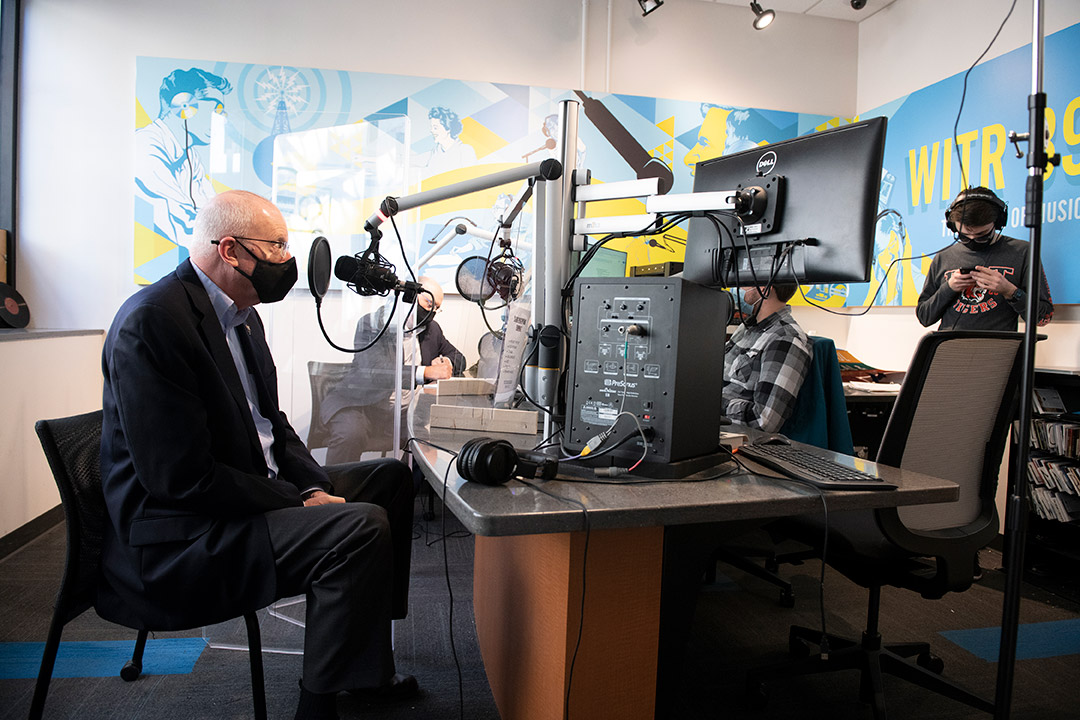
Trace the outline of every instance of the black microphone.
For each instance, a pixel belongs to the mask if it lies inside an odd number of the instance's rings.
[[[362,256],[340,256],[336,262],[335,267],[335,276],[349,284],[359,295],[385,295],[391,291],[398,285],[399,281],[392,268]]]

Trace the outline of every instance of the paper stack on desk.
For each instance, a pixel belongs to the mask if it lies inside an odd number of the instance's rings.
[[[901,384],[897,383],[883,383],[859,381],[844,382],[844,386],[852,390],[876,393],[896,393],[901,389]]]

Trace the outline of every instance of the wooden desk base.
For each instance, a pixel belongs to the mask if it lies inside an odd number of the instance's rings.
[[[566,695],[580,624],[586,532],[475,538],[474,609],[478,640],[492,692],[502,720],[551,720],[565,718]],[[585,578],[585,614],[581,642],[573,668],[569,713],[572,718],[611,718],[648,720],[654,717],[663,540],[663,527],[592,531],[589,535]]]

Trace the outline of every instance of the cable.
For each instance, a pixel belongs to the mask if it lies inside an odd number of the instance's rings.
[[[827,639],[824,594],[829,531],[829,519],[826,495],[822,489],[801,479],[785,476],[766,474],[752,470],[738,457],[736,452],[727,449],[728,453],[738,466],[744,469],[747,473],[759,478],[791,482],[808,488],[816,492],[822,501],[824,529],[821,556],[821,567],[819,577],[819,604],[822,638],[819,645],[823,657],[827,659],[829,652],[829,647]]]
[[[997,31],[986,48],[964,74],[961,99],[954,126],[953,137],[953,149],[956,153],[961,175],[961,188],[968,186],[962,157],[959,150],[958,136],[958,127],[966,96],[968,77],[974,68],[985,56],[996,41],[1015,8],[1016,0],[1012,1],[1009,10]],[[1033,137],[1032,142],[1036,141]]]
[[[832,314],[848,317],[859,317],[867,314],[876,301],[881,290],[885,284],[889,273],[896,264],[905,260],[912,260],[935,256],[956,243],[954,241],[931,253],[916,256],[895,258],[887,268],[872,298],[866,304],[861,311],[850,313],[837,311],[811,301],[805,294],[802,288],[802,284],[793,265],[790,266],[801,296],[807,304]]]
[[[538,349],[539,341],[539,332],[535,333],[531,344],[523,354],[522,364],[520,366],[517,380],[523,396],[527,400],[533,405],[553,418],[555,417],[552,410],[540,404],[529,395],[525,387],[524,378],[524,373],[531,355],[533,351]]]
[[[458,679],[459,711],[459,720],[464,720],[464,700],[462,671],[454,639],[453,616],[454,603],[452,586],[449,569],[447,545],[444,541],[442,548],[444,571],[449,599],[448,619],[450,644]],[[454,464],[452,462],[447,464],[443,477],[442,498],[444,511],[441,518],[441,527],[443,538],[447,537],[445,524],[447,512],[445,512],[449,473]],[[451,454],[456,457],[458,453],[421,439],[411,437],[406,441],[406,445],[411,442],[422,443]]]
[[[403,261],[413,282],[417,281],[416,276],[411,267],[408,261],[407,254],[405,250],[402,237],[396,225],[395,216],[391,215],[389,219],[394,230]]]
[[[588,551],[591,532],[588,511],[585,505],[580,501],[554,494],[539,486],[519,477],[521,483],[547,496],[579,507],[583,513],[585,528],[585,537],[582,561],[581,596],[578,634],[571,660],[567,681],[564,703],[564,718],[569,718],[569,703],[571,692],[575,665],[582,638],[585,616],[585,611]]]
[[[339,346],[330,339],[326,331],[321,315],[321,298],[317,298],[316,306],[318,323],[321,330],[328,343],[335,349],[344,352],[353,354],[365,351],[374,346],[382,337],[391,324],[397,305],[398,297],[395,293],[394,302],[390,314],[380,331],[373,340],[362,348],[346,348]]]

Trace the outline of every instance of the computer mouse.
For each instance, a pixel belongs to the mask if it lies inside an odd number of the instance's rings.
[[[791,445],[791,440],[782,434],[769,434],[757,440],[756,444],[787,445]]]

